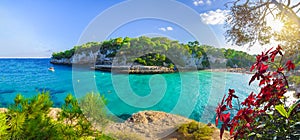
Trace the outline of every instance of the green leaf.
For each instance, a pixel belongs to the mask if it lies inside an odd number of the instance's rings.
[[[287,114],[288,116],[289,117],[291,113],[294,109],[300,102],[300,100],[299,100],[291,106],[290,105],[289,110]]]
[[[283,105],[283,104],[279,105],[276,105],[275,108],[281,115],[287,118],[288,118],[288,115]]]
[[[251,133],[247,136],[250,137],[256,135],[256,133],[254,132]]]
[[[265,124],[260,124],[262,125],[257,126],[257,128],[261,128],[265,127]]]
[[[267,113],[272,121],[273,118],[273,113]]]
[[[257,134],[256,135],[258,138],[262,138],[262,135],[261,134]]]
[[[299,125],[300,127],[300,122],[296,122],[296,123],[292,125],[295,126]]]
[[[6,124],[6,115],[2,113],[0,113],[0,138],[4,138],[7,134],[8,133],[7,130],[9,128]]]

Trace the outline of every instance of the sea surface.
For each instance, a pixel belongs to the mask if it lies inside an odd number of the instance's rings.
[[[59,107],[64,103],[64,99],[68,94],[72,94],[77,97],[81,97],[88,92],[98,92],[108,100],[107,109],[110,114],[124,119],[133,113],[144,110],[158,110],[180,115],[204,122],[213,122],[215,108],[225,93],[227,93],[229,88],[235,89],[237,95],[242,99],[246,98],[252,91],[257,92],[258,89],[255,83],[250,86],[247,84],[252,75],[236,73],[216,72],[204,71],[188,72],[165,74],[149,74],[145,75],[139,74],[113,74],[109,72],[96,71],[91,70],[87,67],[83,67],[59,65],[53,65],[49,63],[50,59],[22,59],[0,58],[0,103],[1,107],[6,107],[13,102],[15,96],[20,93],[26,97],[31,97],[42,91],[49,91],[55,107]],[[54,72],[49,71],[48,68],[53,66],[55,68]]]

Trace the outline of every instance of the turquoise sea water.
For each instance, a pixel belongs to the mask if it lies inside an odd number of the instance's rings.
[[[112,74],[108,72],[94,71],[87,68],[77,68],[69,66],[59,65],[53,65],[49,63],[49,59],[0,59],[0,105],[5,107],[9,104],[13,102],[14,97],[19,93],[27,97],[34,95],[39,91],[45,90],[49,91],[56,107],[61,106],[67,93],[71,93],[77,96],[81,96],[89,91],[98,91],[107,98],[108,102],[107,108],[111,114],[121,117],[125,117],[133,113],[143,110],[155,110],[168,112],[185,116],[197,120],[205,122],[209,122],[213,121],[215,107],[229,88],[233,88],[241,98],[245,98],[251,91],[257,91],[257,86],[248,86],[248,82],[251,76],[247,74],[201,71],[166,74],[144,75],[140,75]],[[55,72],[47,71],[50,66],[54,66]]]

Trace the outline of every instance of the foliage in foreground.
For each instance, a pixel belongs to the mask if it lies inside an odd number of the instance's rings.
[[[213,129],[208,126],[204,124],[193,121],[192,122],[180,125],[177,131],[184,136],[182,139],[192,139],[207,140],[211,140],[212,138]]]
[[[227,97],[225,100],[226,94],[216,109],[217,116],[216,117],[216,125],[218,125],[219,119],[222,123],[220,138],[222,138],[224,130],[230,130],[230,134],[236,139],[300,139],[300,100],[289,106],[286,103],[286,97],[284,96],[289,86],[287,79],[286,72],[295,69],[295,66],[289,59],[284,65],[280,63],[278,64],[274,63],[274,58],[279,54],[282,59],[283,54],[280,45],[275,50],[271,51],[271,49],[257,56],[256,63],[251,67],[250,71],[255,70],[257,71],[250,80],[249,85],[256,79],[259,80],[260,92],[256,94],[252,92],[240,105],[238,96],[235,95],[235,90],[230,89]],[[232,99],[238,99],[238,108],[233,108],[232,103]],[[277,69],[274,71],[267,71],[270,65],[274,65]],[[236,113],[232,119],[230,116],[232,110],[238,110],[237,115]]]
[[[54,103],[51,101],[49,93],[43,92],[31,98],[25,98],[20,94],[16,96],[14,104],[10,105],[8,112],[4,113],[0,113],[0,139],[15,139],[26,140],[37,139],[41,140],[46,139],[56,139],[60,140],[67,139],[114,139],[101,133],[102,132],[95,129],[92,124],[92,123],[88,120],[92,118],[87,118],[80,108],[80,104],[84,104],[81,106],[87,108],[87,106],[92,104],[98,106],[90,106],[90,110],[86,111],[87,112],[97,108],[104,110],[105,104],[99,101],[103,99],[99,94],[93,93],[89,93],[78,101],[72,95],[68,95],[65,100],[65,103],[62,107],[62,109],[58,116],[54,117],[49,116],[50,108]],[[102,118],[100,122],[96,122],[99,123],[106,122],[104,114],[96,116]],[[87,103],[87,100],[91,100],[91,104]],[[99,102],[94,104],[94,101]]]

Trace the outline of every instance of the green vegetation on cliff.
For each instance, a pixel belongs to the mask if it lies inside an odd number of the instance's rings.
[[[73,48],[69,50],[67,50],[63,52],[54,53],[52,54],[52,58],[57,59],[67,58],[71,58],[74,54],[76,49],[76,47]]]
[[[67,58],[71,58],[75,53],[90,52],[97,53],[99,50],[101,54],[105,54],[107,58],[111,58],[121,56],[123,55],[130,56],[126,62],[134,62],[142,65],[153,66],[167,66],[172,67],[176,63],[170,60],[178,60],[177,65],[186,65],[182,57],[186,57],[185,60],[189,58],[197,59],[202,61],[196,63],[201,63],[202,67],[206,68],[210,67],[210,63],[226,63],[226,67],[248,67],[255,61],[255,57],[244,52],[240,51],[236,51],[231,49],[217,48],[211,46],[205,45],[200,45],[198,41],[190,42],[186,44],[171,40],[165,37],[157,37],[151,38],[143,36],[136,38],[128,38],[130,37],[112,39],[101,42],[91,42],[84,44],[80,46],[76,46],[72,49],[57,53],[53,53],[52,58],[57,59]],[[212,62],[210,61],[210,57],[219,58]],[[132,56],[138,56],[136,57],[130,57]]]

